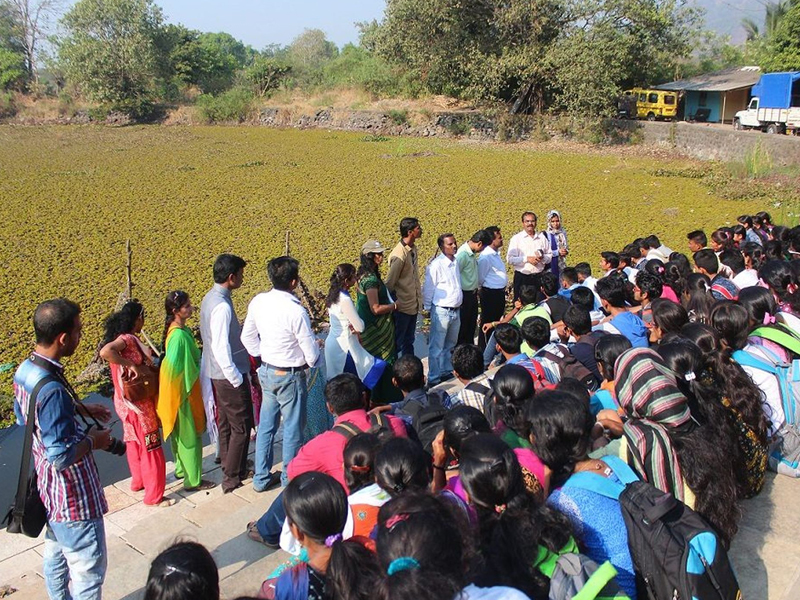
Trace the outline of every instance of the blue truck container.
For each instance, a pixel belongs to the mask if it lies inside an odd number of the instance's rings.
[[[738,129],[755,128],[771,133],[784,133],[788,130],[797,134],[800,130],[800,71],[763,74],[752,90],[752,97],[748,108],[737,113],[734,120],[734,128]]]

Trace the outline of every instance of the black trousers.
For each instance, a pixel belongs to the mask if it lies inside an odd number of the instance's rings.
[[[250,435],[254,422],[252,401],[250,391],[249,376],[245,373],[243,384],[235,388],[225,379],[211,379],[218,411],[219,449],[220,459],[224,475],[222,486],[224,491],[235,489],[247,475],[247,458],[249,449]]]
[[[463,299],[460,308],[460,327],[458,335],[457,345],[464,344],[475,344],[475,333],[477,325],[479,304],[478,299],[478,290],[463,291]]]
[[[505,308],[505,289],[494,289],[482,287],[480,290],[481,325],[487,323],[499,320],[503,316]],[[486,348],[486,337],[480,329],[479,334],[479,345],[482,350]]]
[[[543,299],[541,292],[541,273],[529,274],[524,274],[515,270],[513,280],[514,300],[519,299],[519,291],[522,286],[533,286],[536,290],[536,303]]]

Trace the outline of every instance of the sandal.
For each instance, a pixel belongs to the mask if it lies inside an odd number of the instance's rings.
[[[252,540],[262,544],[268,547],[273,549],[277,549],[280,547],[279,544],[272,544],[265,541],[258,530],[256,525],[257,521],[252,521],[247,524],[247,534],[248,538]]]
[[[216,483],[206,480],[201,480],[200,485],[193,487],[186,487],[184,491],[204,491],[209,490],[215,487]]]

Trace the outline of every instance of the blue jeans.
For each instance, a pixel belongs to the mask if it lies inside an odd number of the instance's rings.
[[[491,362],[498,353],[496,348],[496,344],[494,332],[493,331],[488,339],[486,347],[483,353],[484,370],[488,368]]]
[[[256,491],[263,491],[270,484],[270,474],[273,464],[273,441],[283,418],[283,435],[282,458],[284,467],[281,477],[282,486],[288,485],[287,466],[298,452],[303,442],[303,433],[306,417],[307,386],[305,371],[292,372],[279,370],[262,365],[258,370],[259,379],[263,394],[258,431],[257,431],[253,486]]]
[[[414,342],[416,330],[417,318],[416,314],[412,315],[397,311],[394,315],[395,336],[397,355],[414,355]]]
[[[84,521],[48,522],[46,532],[44,550],[44,576],[49,598],[53,600],[100,600],[107,566],[107,553],[103,518]],[[69,589],[70,580],[72,584],[72,594]]]
[[[257,522],[257,528],[264,541],[270,544],[274,545],[279,543],[282,529],[286,516],[283,504],[282,491],[275,499],[270,507]]]
[[[429,383],[437,383],[443,375],[452,371],[452,353],[457,341],[460,327],[460,313],[458,308],[452,309],[434,306],[431,311],[431,319],[429,343],[429,370],[428,379]]]

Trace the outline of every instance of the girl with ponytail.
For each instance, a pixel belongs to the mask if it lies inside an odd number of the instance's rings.
[[[306,472],[291,480],[283,494],[283,503],[290,530],[307,554],[308,562],[301,562],[280,574],[277,578],[268,580],[263,583],[258,597],[279,600],[366,600],[374,597],[374,587],[379,575],[374,554],[358,541],[343,541],[342,534],[348,514],[347,496],[340,483],[328,475],[318,472]]]

